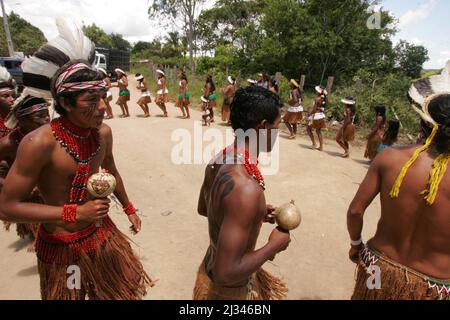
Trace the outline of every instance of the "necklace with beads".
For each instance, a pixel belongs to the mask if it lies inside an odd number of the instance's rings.
[[[236,153],[237,157],[244,160],[243,164],[247,172],[253,179],[257,181],[260,186],[264,191],[266,187],[264,179],[258,167],[257,168],[258,162],[257,157],[252,154],[246,150],[238,148],[234,146],[229,146],[222,151],[219,155],[225,156],[228,152],[232,150]],[[212,168],[213,168],[216,161],[212,161]]]
[[[56,139],[71,157],[76,161],[77,165],[75,176],[72,182],[72,184],[69,197],[70,203],[82,202],[86,198],[87,192],[87,186],[90,170],[90,163],[100,150],[100,137],[98,129],[94,128],[80,128],[76,126],[65,117],[61,117],[53,120],[51,123],[52,132]]]
[[[0,138],[2,138],[9,134],[12,130],[6,127],[5,123],[4,125],[5,120],[4,119],[0,117]]]

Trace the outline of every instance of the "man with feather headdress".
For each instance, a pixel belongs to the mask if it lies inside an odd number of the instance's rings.
[[[106,92],[102,75],[91,67],[95,51],[93,44],[78,27],[73,28],[63,20],[57,20],[59,36],[41,47],[32,57],[25,60],[22,65],[26,88],[22,94],[49,98],[49,90],[54,100],[54,107],[60,116],[24,137],[18,149],[16,160],[10,170],[0,197],[0,218],[12,222],[40,223],[36,244],[36,248],[41,286],[42,299],[83,299],[87,296],[91,299],[141,299],[152,282],[138,258],[133,252],[127,237],[119,231],[108,215],[110,201],[106,199],[90,200],[87,195],[87,181],[90,175],[99,171],[100,166],[116,177],[117,185],[114,193],[121,203],[132,225],[132,229],[136,234],[141,228],[141,222],[133,205],[129,200],[119,173],[116,168],[112,148],[112,130],[102,122],[106,107],[103,100]],[[27,203],[23,201],[37,184],[46,204]],[[73,286],[69,286],[68,277],[75,266],[79,271],[79,278]]]
[[[9,72],[4,67],[0,66],[0,138],[6,136],[10,131],[10,129],[6,128],[5,124],[5,119],[9,113],[12,106],[14,102],[16,94],[16,87],[15,82]]]
[[[347,222],[351,240],[350,259],[358,265],[358,274],[352,299],[410,300],[439,299],[450,300],[450,217],[449,213],[450,203],[450,175],[447,171],[450,160],[450,60],[441,74],[414,82],[409,92],[412,106],[432,130],[425,144],[400,149],[388,148],[375,158],[348,211]],[[376,235],[365,245],[361,237],[364,211],[379,193],[381,200],[381,216]]]
[[[0,139],[0,161],[5,161],[9,169],[16,158],[18,148],[21,141],[27,134],[48,123],[50,119],[47,100],[40,98],[27,95],[28,96],[21,96],[15,103],[5,122],[6,127],[12,130],[8,135]],[[18,236],[22,238],[30,237],[33,242],[36,238],[39,224],[33,223],[18,223],[16,228]],[[26,200],[27,202],[44,203],[37,188],[35,188],[30,196]],[[3,180],[0,184],[0,189],[3,185],[4,179],[6,177],[7,169],[5,173],[0,175]],[[10,229],[11,223],[4,222],[6,231]],[[29,251],[34,250],[34,245],[30,244]]]

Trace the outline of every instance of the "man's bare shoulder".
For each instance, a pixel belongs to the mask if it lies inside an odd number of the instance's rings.
[[[388,165],[392,166],[392,164],[403,161],[407,161],[413,154],[416,149],[421,146],[417,145],[411,145],[407,146],[386,147],[381,153],[377,155],[374,162],[378,163],[380,165]]]
[[[21,145],[25,145],[29,147],[38,147],[42,148],[46,150],[55,146],[57,142],[55,138],[50,124],[47,124],[27,134],[22,140]]]
[[[228,184],[232,186],[232,190],[229,190],[230,197],[224,197],[224,202],[225,204],[231,201],[234,202],[238,202],[244,205],[251,205],[252,203],[256,203],[261,200],[262,194],[263,196],[263,191],[259,184],[253,178],[249,176],[245,169],[243,165],[224,165],[220,170],[222,174],[219,173],[216,178],[221,178],[224,174],[228,176]]]
[[[103,122],[99,129],[99,131],[100,137],[105,139],[110,140],[112,137],[112,131],[111,127],[104,123]]]
[[[17,147],[17,146],[16,142],[12,139],[11,134],[8,135],[0,139],[0,153],[1,155],[8,154],[12,151],[14,151]]]

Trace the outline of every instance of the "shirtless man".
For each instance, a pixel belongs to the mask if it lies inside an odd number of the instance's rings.
[[[0,138],[7,136],[11,131],[11,129],[7,128],[5,124],[5,120],[11,109],[14,103],[16,93],[14,80],[9,73],[6,68],[0,66]],[[4,176],[5,178],[9,168],[9,164],[5,161],[0,161],[0,193],[4,182]]]
[[[222,90],[224,97],[222,108],[222,121],[227,123],[228,125],[232,124],[230,122],[230,107],[236,90],[235,83],[236,79],[234,77],[228,76],[227,80],[228,82],[227,86]]]
[[[273,208],[266,204],[264,193],[264,181],[256,166],[259,150],[255,155],[250,154],[251,146],[259,146],[255,149],[261,149],[262,144],[267,144],[267,151],[271,151],[281,119],[280,109],[281,103],[278,96],[265,89],[256,86],[237,90],[231,109],[231,123],[237,135],[235,143],[217,156],[206,168],[204,181],[200,193],[197,213],[208,218],[210,242],[205,258],[199,269],[194,294],[196,300],[209,300],[282,299],[288,290],[282,282],[262,269],[262,265],[269,260],[273,260],[276,254],[286,249],[290,241],[290,235],[277,229],[273,230],[267,243],[261,249],[255,249],[256,244],[263,222],[273,221]],[[238,137],[240,132],[247,132],[247,130],[254,130],[267,139],[250,142]]]
[[[18,149],[16,160],[10,170],[0,197],[0,218],[9,222],[24,223],[40,223],[36,247],[41,285],[41,295],[43,299],[83,299],[88,295],[90,299],[141,299],[151,281],[139,260],[135,255],[125,235],[118,230],[108,215],[110,201],[106,199],[91,199],[87,193],[87,178],[98,171],[100,167],[116,177],[117,184],[114,194],[122,204],[136,234],[141,230],[141,222],[128,198],[120,175],[116,167],[112,150],[113,145],[111,128],[102,123],[105,110],[104,98],[106,94],[103,77],[89,66],[91,62],[80,60],[68,61],[69,53],[61,56],[59,47],[55,47],[54,40],[58,44],[64,41],[68,44],[86,45],[91,43],[79,32],[74,32],[73,37],[84,37],[75,41],[67,40],[67,31],[62,32],[61,21],[59,37],[40,48],[33,57],[47,57],[53,65],[50,70],[58,70],[52,75],[50,87],[56,110],[61,116],[24,137]],[[41,91],[49,84],[48,74],[34,75],[29,72],[40,70],[32,64],[39,63],[39,59],[26,59],[23,65],[24,79],[42,79],[31,84]],[[80,271],[80,288],[68,288],[67,283],[68,266],[77,266]],[[46,204],[37,204],[24,202],[36,185],[39,189]],[[93,48],[74,48],[71,52],[85,53],[94,52]]]
[[[17,149],[24,136],[43,125],[47,124],[50,120],[48,109],[48,105],[45,99],[28,96],[23,98],[19,98],[20,102],[18,102],[8,117],[6,123],[7,127],[15,129],[5,137],[0,140],[0,161],[4,161],[11,167],[16,158]],[[29,237],[33,240],[36,239],[38,227],[38,224],[17,224],[17,233],[19,237],[24,238]],[[28,202],[42,203],[42,199],[37,189],[34,189],[30,196],[25,200]],[[5,222],[6,230],[9,230],[11,224]],[[33,243],[28,248],[29,252],[34,249]],[[6,178],[6,173],[2,178]],[[0,184],[0,192],[2,186]]]
[[[115,71],[117,75],[117,84],[111,85],[114,87],[118,87],[119,89],[119,97],[116,103],[118,105],[119,105],[122,111],[122,117],[130,117],[128,106],[128,104],[127,104],[130,99],[130,92],[128,89],[128,80],[126,75],[124,71],[120,69],[116,69]]]
[[[15,84],[13,79],[5,67],[0,66],[0,138],[6,136],[10,131],[4,124],[6,116],[7,116],[14,102],[16,93],[15,88]]]
[[[450,158],[450,92],[426,99],[423,105],[416,104],[422,114],[435,123],[434,131],[424,146],[416,146],[399,149],[387,148],[375,158],[348,211],[347,222],[352,245],[349,254],[351,261],[358,264],[358,275],[352,299],[408,300],[413,299],[449,299],[450,293],[450,219],[449,211],[450,205],[450,175],[447,169]],[[364,212],[379,193],[381,198],[381,216],[375,236],[365,246],[361,237]],[[374,276],[381,280],[380,287],[375,287],[376,281],[367,281]],[[441,169],[430,171],[432,167]],[[428,93],[434,90],[423,90]]]

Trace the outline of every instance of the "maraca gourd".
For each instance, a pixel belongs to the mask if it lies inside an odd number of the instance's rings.
[[[294,200],[281,206],[275,209],[275,219],[278,226],[284,230],[288,231],[296,229],[300,224],[302,219],[301,217],[301,213],[297,206],[296,206]]]
[[[91,176],[88,180],[87,189],[91,196],[95,198],[106,198],[114,192],[116,185],[116,180],[114,176],[108,173],[102,172],[100,173],[96,173]]]

